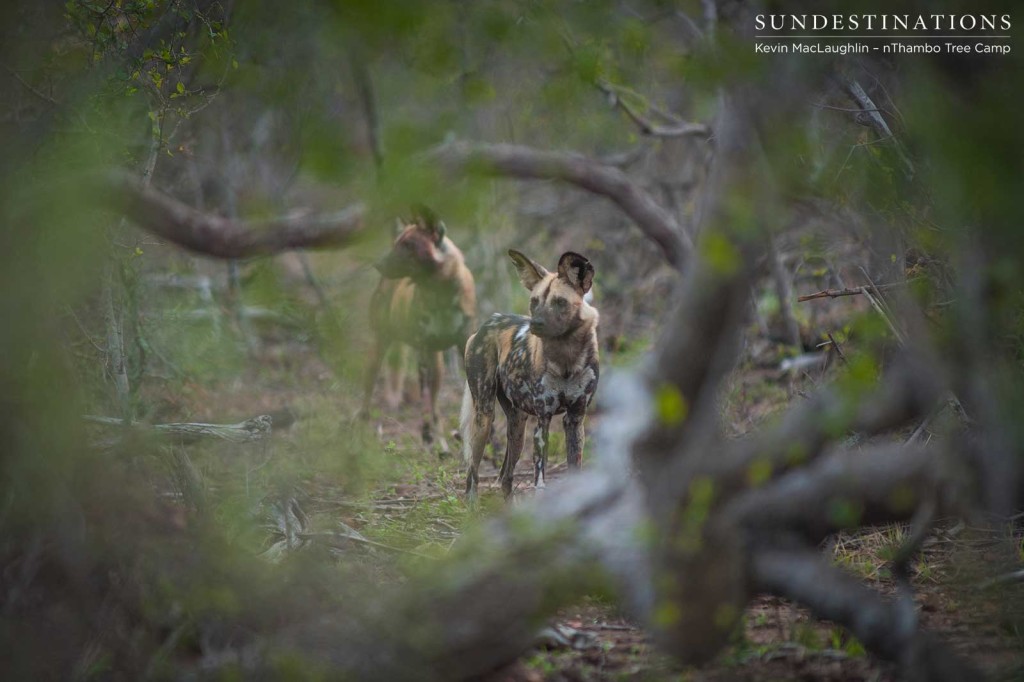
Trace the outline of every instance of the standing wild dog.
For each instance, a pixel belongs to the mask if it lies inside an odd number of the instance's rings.
[[[427,447],[432,444],[437,436],[440,454],[447,454],[448,446],[442,433],[438,432],[437,398],[443,370],[443,351],[453,346],[462,349],[475,324],[476,302],[474,279],[464,262],[462,253],[446,235],[445,225],[429,209],[419,208],[412,222],[397,235],[390,252],[375,266],[383,277],[370,301],[370,324],[374,339],[366,374],[361,415],[367,416],[374,386],[383,359],[392,343],[401,342],[411,347],[417,354],[423,415],[422,438]]]
[[[530,414],[538,418],[533,436],[534,486],[543,488],[551,417],[564,413],[568,467],[579,468],[584,442],[584,420],[587,407],[596,390],[599,374],[597,331],[599,312],[584,299],[592,284],[595,269],[585,257],[569,251],[561,256],[554,274],[517,251],[509,250],[522,284],[531,292],[529,317],[495,313],[468,341],[465,354],[467,378],[460,419],[464,453],[468,468],[466,491],[471,500],[476,494],[479,464],[492,427],[495,397],[507,416],[507,444],[500,477],[505,498],[511,496],[514,471],[522,449],[526,421]]]

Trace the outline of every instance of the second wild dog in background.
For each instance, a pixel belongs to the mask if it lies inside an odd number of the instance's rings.
[[[507,443],[500,478],[505,498],[511,496],[514,471],[521,453],[527,417],[533,415],[538,419],[533,436],[534,486],[544,488],[550,420],[563,412],[568,467],[579,468],[584,444],[584,417],[595,392],[599,375],[597,328],[599,313],[586,299],[592,285],[594,268],[586,258],[570,251],[562,255],[554,274],[517,251],[509,250],[522,284],[531,292],[529,317],[495,313],[468,341],[465,352],[467,381],[463,399],[460,423],[465,458],[468,465],[466,492],[471,499],[476,497],[479,464],[493,424],[494,401],[496,397],[507,417]]]
[[[475,327],[476,299],[474,280],[458,247],[447,237],[445,224],[429,208],[416,208],[414,219],[399,232],[390,252],[375,266],[383,277],[370,300],[370,325],[374,338],[366,373],[361,414],[367,418],[373,390],[383,360],[392,344],[398,342],[408,345],[417,355],[423,416],[422,433],[423,443],[429,447],[437,440],[438,453],[448,455],[448,445],[438,426],[437,398],[443,371],[443,351],[455,345],[461,352],[469,335]]]

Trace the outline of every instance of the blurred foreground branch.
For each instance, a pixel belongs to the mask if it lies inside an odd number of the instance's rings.
[[[434,156],[449,165],[483,173],[521,178],[561,180],[612,200],[661,250],[669,264],[680,270],[693,247],[692,241],[670,212],[657,202],[649,193],[618,169],[576,153],[543,151],[519,145],[470,143],[456,140],[435,149]]]
[[[105,207],[123,214],[141,228],[159,237],[197,253],[224,259],[242,258],[274,254],[295,249],[342,247],[349,245],[360,231],[365,210],[362,204],[356,204],[340,212],[324,214],[298,212],[281,217],[255,220],[232,219],[202,212],[123,173],[113,172],[100,180],[99,200]]]

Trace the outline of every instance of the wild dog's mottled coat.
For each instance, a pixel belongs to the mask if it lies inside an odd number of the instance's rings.
[[[383,360],[392,342],[402,342],[417,352],[423,411],[422,437],[427,446],[434,442],[438,424],[437,397],[443,370],[443,351],[452,346],[462,349],[475,324],[476,302],[474,279],[464,262],[462,253],[446,235],[445,224],[427,209],[419,209],[413,222],[402,229],[388,255],[376,265],[382,278],[370,301],[370,326],[375,338],[368,362],[361,413],[368,414],[373,388]],[[449,449],[442,434],[437,434],[439,449],[443,454]]]
[[[537,417],[534,440],[535,485],[543,488],[550,420],[556,415],[564,414],[568,466],[579,467],[584,443],[584,416],[598,384],[599,372],[597,333],[598,311],[584,299],[592,284],[594,268],[584,257],[570,251],[562,255],[555,274],[516,251],[509,251],[524,286],[531,291],[530,317],[495,313],[468,341],[466,348],[467,385],[463,402],[461,419],[464,453],[469,469],[466,494],[475,495],[478,467],[492,426],[494,399],[500,403],[507,417],[507,448],[501,471],[502,488],[506,496],[511,494],[514,470],[522,449],[526,421],[529,415]]]

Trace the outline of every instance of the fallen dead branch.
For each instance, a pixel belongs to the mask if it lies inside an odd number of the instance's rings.
[[[271,436],[273,419],[270,415],[260,415],[235,424],[187,423],[145,424],[137,422],[127,423],[122,419],[84,414],[83,419],[91,423],[109,427],[121,427],[173,438],[187,442],[207,438],[221,439],[234,443],[248,443],[261,441]]]

